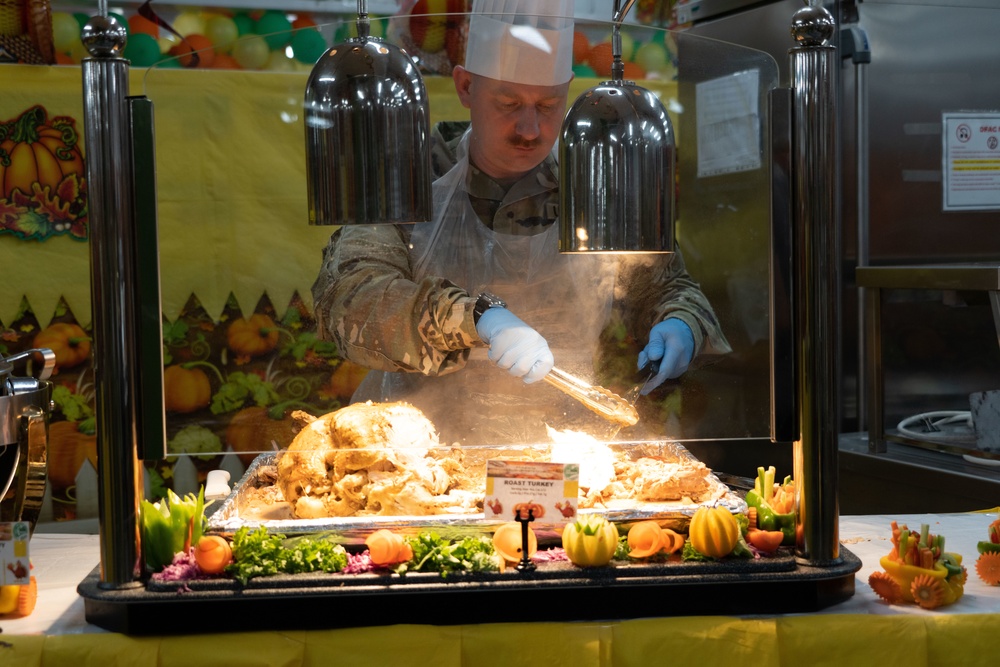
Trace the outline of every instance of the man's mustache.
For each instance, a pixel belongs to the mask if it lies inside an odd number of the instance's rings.
[[[508,143],[514,147],[519,148],[534,148],[541,144],[539,139],[525,139],[517,135],[513,135],[508,138]]]

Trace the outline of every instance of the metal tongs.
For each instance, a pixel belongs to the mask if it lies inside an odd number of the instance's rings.
[[[554,366],[543,379],[557,389],[565,393],[608,420],[627,426],[632,426],[638,422],[638,414],[634,406],[634,398],[631,402],[603,387],[592,385]]]
[[[642,390],[646,385],[658,373],[658,365],[648,360],[645,364],[637,370],[634,376],[636,383],[625,395],[625,399],[634,406],[638,399]]]

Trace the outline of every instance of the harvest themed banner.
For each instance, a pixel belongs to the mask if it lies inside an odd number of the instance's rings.
[[[147,96],[154,104],[158,217],[163,315],[173,321],[193,294],[209,314],[220,315],[231,296],[249,313],[265,293],[276,307],[284,308],[297,294],[311,310],[310,289],[320,267],[321,254],[333,228],[308,226],[302,105],[308,73],[256,72],[225,70],[132,69],[130,94]],[[0,291],[0,324],[14,321],[25,297],[43,326],[52,318],[61,298],[82,323],[90,320],[89,264],[81,71],[77,66],[3,65],[5,93],[0,101],[0,163],[12,162],[0,170],[0,264],[3,268],[3,287]],[[426,76],[432,121],[468,119],[468,111],[459,104],[450,77]],[[571,98],[594,85],[594,80],[574,80]],[[676,93],[675,83],[655,83],[666,97]]]

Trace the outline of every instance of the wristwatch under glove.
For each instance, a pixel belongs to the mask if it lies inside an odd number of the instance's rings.
[[[487,292],[479,293],[473,312],[474,324],[478,325],[480,318],[485,311],[491,308],[507,308],[507,304],[494,294]]]

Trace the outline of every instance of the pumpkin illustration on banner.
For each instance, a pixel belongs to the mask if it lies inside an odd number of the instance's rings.
[[[239,318],[232,321],[227,330],[227,344],[230,350],[238,355],[253,357],[269,353],[277,346],[279,337],[279,330],[272,318],[264,313],[256,313],[247,318]]]
[[[56,363],[55,371],[78,366],[89,358],[91,347],[91,339],[84,329],[77,324],[69,322],[58,322],[51,324],[36,335],[33,340],[33,347],[51,349],[55,355]]]
[[[61,233],[83,240],[87,238],[87,208],[84,158],[80,149],[81,137],[72,118],[61,116],[50,119],[44,106],[32,106],[15,119],[0,123],[0,232],[12,233],[23,239],[42,240]]]
[[[165,408],[168,412],[183,413],[190,413],[208,406],[211,400],[211,386],[207,375],[200,368],[192,368],[181,365],[171,365],[164,370],[164,396]]]

